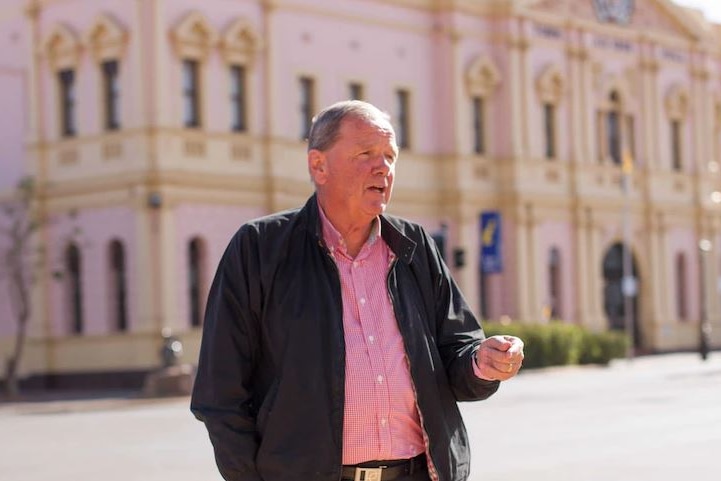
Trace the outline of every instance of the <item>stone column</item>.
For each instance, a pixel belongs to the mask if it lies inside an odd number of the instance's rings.
[[[514,30],[508,40],[510,51],[509,55],[511,92],[511,126],[510,124],[512,143],[511,150],[513,159],[526,159],[529,153],[528,144],[528,90],[526,56],[529,43],[524,32],[524,20],[517,20],[517,24],[513,24]]]
[[[591,327],[593,317],[592,312],[590,287],[592,275],[592,269],[590,268],[593,264],[589,262],[590,252],[589,254],[588,231],[590,227],[589,221],[590,214],[587,215],[582,204],[575,203],[572,214],[573,222],[574,262],[573,276],[575,281],[576,309],[572,321],[585,326]]]

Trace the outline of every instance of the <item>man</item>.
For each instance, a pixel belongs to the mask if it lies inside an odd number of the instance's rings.
[[[350,101],[333,104],[315,117],[309,137],[308,166],[316,191],[303,208],[273,215],[244,224],[232,239],[220,263],[209,296],[197,376],[190,408],[207,426],[220,474],[228,481],[465,480],[469,473],[469,443],[456,401],[485,399],[496,391],[500,382],[516,375],[523,359],[523,341],[509,336],[485,337],[427,233],[418,225],[384,214],[392,192],[398,149],[389,117],[367,102]]]

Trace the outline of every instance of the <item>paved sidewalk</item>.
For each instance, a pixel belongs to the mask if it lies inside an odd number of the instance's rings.
[[[718,456],[721,452],[721,353],[713,353],[709,362],[700,362],[698,355],[686,353],[614,361],[610,367],[570,367],[528,371],[503,386],[497,395],[482,403],[463,403],[461,407],[471,439],[473,456],[471,481],[669,481],[687,477],[699,481],[716,481],[721,478]],[[104,397],[101,392],[84,399],[51,398],[44,401],[0,404],[0,481],[222,481],[215,468],[212,450],[203,425],[194,420],[188,408],[188,398],[142,399],[124,391]]]

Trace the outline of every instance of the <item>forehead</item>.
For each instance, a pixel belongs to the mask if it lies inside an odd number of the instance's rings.
[[[395,134],[392,125],[387,120],[382,118],[368,119],[356,117],[349,117],[342,121],[340,132],[342,139],[348,141],[361,144],[383,142],[389,142],[395,145]]]

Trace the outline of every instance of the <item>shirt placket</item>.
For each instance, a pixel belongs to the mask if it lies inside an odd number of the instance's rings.
[[[359,314],[359,318],[365,344],[368,351],[370,365],[374,378],[374,384],[377,417],[376,421],[378,430],[379,448],[382,458],[387,458],[391,456],[390,401],[387,375],[379,337],[381,333],[376,322],[377,313],[373,311],[366,283],[368,279],[364,260],[358,258],[352,263],[351,274],[354,292],[356,296]]]

